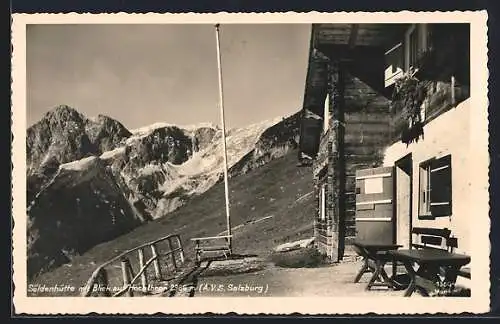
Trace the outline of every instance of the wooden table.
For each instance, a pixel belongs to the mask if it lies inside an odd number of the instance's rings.
[[[352,243],[357,249],[358,254],[363,257],[364,264],[356,276],[354,280],[355,283],[359,282],[364,273],[370,272],[374,273],[365,289],[368,290],[375,286],[381,286],[391,288],[393,288],[392,280],[388,276],[384,268],[384,267],[387,262],[392,261],[393,257],[386,252],[396,250],[401,247],[401,245],[393,244],[386,244],[371,242],[356,241]],[[393,271],[394,273],[394,266]]]
[[[406,249],[388,252],[394,259],[403,263],[411,279],[409,286],[405,292],[404,296],[408,297],[412,295],[414,291],[418,289],[423,296],[428,296],[429,292],[437,290],[440,285],[454,285],[460,268],[470,262],[470,257],[466,255],[451,253],[445,250],[435,249]],[[444,269],[444,279],[439,278],[440,269]],[[415,262],[419,266],[416,272],[414,268]]]

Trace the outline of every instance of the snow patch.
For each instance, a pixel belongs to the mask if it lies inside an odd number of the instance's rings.
[[[138,128],[130,130],[130,132],[134,135],[144,134],[149,133],[159,128],[162,128],[175,126],[175,125],[163,122],[158,122],[150,125],[145,126]]]
[[[150,164],[146,164],[143,168],[142,167],[139,171],[141,175],[151,175],[159,172],[163,172],[163,170],[161,166],[157,164],[153,164],[149,163]]]
[[[186,135],[193,137],[196,130],[203,128],[210,128],[216,130],[220,130],[219,126],[209,122],[204,122],[196,124],[188,125],[179,125],[163,122],[158,122],[153,124],[130,130],[133,135],[126,139],[125,144],[129,145],[140,139],[145,137],[149,135],[154,131],[158,129],[171,127],[175,127],[183,130]]]
[[[104,152],[100,155],[100,159],[106,160],[109,159],[116,157],[118,155],[124,154],[126,149],[126,147],[124,146],[122,146],[109,151]]]
[[[180,189],[189,195],[197,195],[206,191],[216,184],[223,172],[224,164],[222,140],[222,133],[220,129],[215,135],[213,141],[207,147],[200,151],[193,153],[192,157],[180,165],[166,164],[175,176],[167,180],[160,188],[166,196],[173,193]],[[226,143],[228,162],[228,168],[232,167],[254,148],[262,133],[270,127],[281,121],[282,117],[257,123],[241,128],[235,128],[227,131]],[[214,126],[210,124],[206,124],[208,128]],[[195,126],[199,128],[200,124]]]
[[[148,134],[157,129],[162,128],[170,127],[174,127],[188,131],[194,131],[201,128],[207,128],[218,129],[219,126],[209,122],[204,122],[196,124],[188,125],[179,125],[163,122],[157,122],[157,123],[130,130],[133,135],[144,135]]]
[[[214,124],[214,123],[207,122],[204,122],[196,124],[179,126],[177,127],[188,131],[195,131],[198,129],[205,128],[209,128],[218,130],[220,128],[219,125]]]
[[[88,168],[96,162],[97,162],[98,158],[98,157],[94,156],[90,156],[85,158],[78,160],[66,163],[60,165],[60,168],[66,170],[80,171]]]

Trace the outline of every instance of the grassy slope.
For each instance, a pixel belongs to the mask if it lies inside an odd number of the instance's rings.
[[[292,151],[288,154],[246,174],[229,179],[232,227],[268,216],[273,217],[254,223],[249,223],[234,230],[234,252],[238,254],[254,254],[265,257],[276,244],[312,236],[312,216],[314,207],[311,193],[298,201],[296,200],[312,191],[312,177],[310,168],[297,168],[296,163],[296,152]],[[98,245],[81,256],[75,257],[71,263],[58,268],[35,279],[35,283],[50,285],[57,284],[69,284],[78,287],[83,285],[97,266],[123,251],[171,233],[179,233],[184,242],[186,254],[191,257],[193,253],[193,246],[189,240],[191,237],[216,235],[226,229],[224,193],[224,183],[219,183],[201,196],[194,198],[185,206],[163,218],[144,225],[114,240]]]

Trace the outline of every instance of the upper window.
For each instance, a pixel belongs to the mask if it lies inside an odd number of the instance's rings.
[[[419,218],[431,218],[443,216],[451,216],[452,212],[452,181],[451,154],[438,159],[431,159],[420,164],[419,181]]]
[[[400,77],[405,71],[409,71],[411,67],[417,68],[418,61],[423,53],[428,50],[430,42],[430,27],[426,24],[412,24],[406,31],[402,40],[391,48],[385,52],[386,68],[384,73],[385,81],[385,87],[393,85],[396,79]]]
[[[407,71],[411,68],[418,68],[417,63],[423,52],[425,52],[428,48],[429,29],[427,24],[414,24],[406,31],[404,43],[405,45],[405,71]]]

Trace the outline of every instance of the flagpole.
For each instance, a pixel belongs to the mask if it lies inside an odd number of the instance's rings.
[[[223,91],[222,71],[221,62],[220,42],[219,37],[219,24],[215,25],[216,32],[217,54],[218,71],[219,91],[219,103],[222,128],[223,151],[224,163],[224,173],[225,195],[226,216],[227,224],[227,232],[228,238],[229,248],[232,254],[232,247],[231,226],[229,204],[228,177],[227,157],[226,142],[226,134],[224,110]]]

